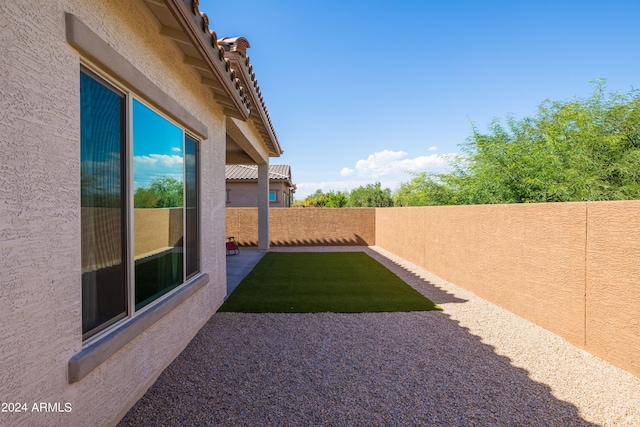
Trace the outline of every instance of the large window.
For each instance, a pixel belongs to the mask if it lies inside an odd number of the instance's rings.
[[[124,318],[129,317],[184,283],[199,272],[198,142],[180,127],[128,93],[115,88],[103,79],[83,68],[81,72],[81,161],[82,215],[82,279],[83,337],[88,338]]]
[[[82,273],[83,336],[89,336],[126,316],[127,312],[126,271],[126,235],[125,230],[126,208],[125,174],[126,96],[112,87],[83,72],[81,76],[81,181]]]

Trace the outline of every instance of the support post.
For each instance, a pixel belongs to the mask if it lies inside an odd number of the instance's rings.
[[[259,164],[258,167],[258,250],[262,252],[267,252],[270,246],[269,237],[269,166],[268,162],[265,164]]]

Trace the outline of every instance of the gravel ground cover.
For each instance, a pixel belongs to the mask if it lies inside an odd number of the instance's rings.
[[[424,295],[443,307],[445,311],[347,314],[327,313],[305,314],[266,314],[216,313],[183,352],[160,376],[156,382],[120,422],[120,426],[487,426],[640,426],[640,379],[574,347],[559,337],[413,265],[378,248],[361,248],[384,264]]]

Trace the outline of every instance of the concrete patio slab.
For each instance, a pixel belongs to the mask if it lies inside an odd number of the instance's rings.
[[[262,258],[266,252],[260,252],[257,248],[249,247],[242,247],[239,254],[235,255],[227,255],[226,259],[227,275],[227,298],[236,288]]]

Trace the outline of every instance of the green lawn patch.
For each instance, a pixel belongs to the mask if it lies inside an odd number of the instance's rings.
[[[418,311],[441,310],[441,308],[418,292],[377,261],[362,252],[312,253],[272,253],[265,255],[256,266],[229,297],[219,310],[223,312],[272,313],[300,313],[331,312],[344,313]]]

